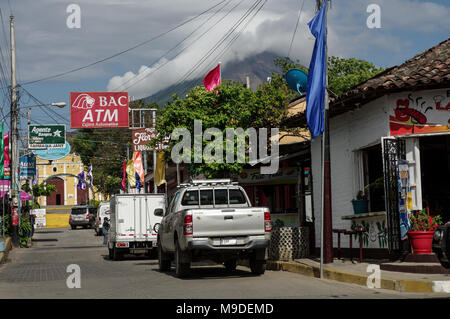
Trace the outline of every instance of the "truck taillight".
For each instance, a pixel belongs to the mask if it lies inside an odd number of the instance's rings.
[[[90,218],[89,213],[87,216],[86,214],[86,219],[88,220]]]
[[[265,232],[271,232],[272,228],[272,225],[271,216],[269,212],[265,212],[264,215],[264,224]]]
[[[184,219],[184,235],[192,235],[193,233],[193,220],[192,215],[186,215]]]

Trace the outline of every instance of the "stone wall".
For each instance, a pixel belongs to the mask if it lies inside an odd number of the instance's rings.
[[[309,227],[280,227],[278,228],[272,228],[271,239],[268,252],[269,260],[291,261],[291,260],[308,257],[310,253],[309,248]]]

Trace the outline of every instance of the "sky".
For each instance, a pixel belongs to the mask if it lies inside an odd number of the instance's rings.
[[[0,56],[2,85],[10,85],[9,38],[9,16],[14,15],[17,68],[17,82],[38,100],[33,99],[22,90],[20,96],[19,107],[55,102],[69,102],[70,92],[109,91],[128,91],[130,96],[141,98],[154,94],[160,90],[190,78],[203,76],[220,61],[225,69],[228,62],[242,59],[268,50],[283,56],[289,56],[308,67],[315,41],[307,26],[315,12],[316,0],[164,0],[0,0],[1,19],[0,42]],[[353,57],[373,62],[376,66],[388,67],[400,64],[419,53],[447,39],[450,33],[450,2],[446,0],[333,0],[328,13],[328,54],[348,58]],[[31,117],[33,123],[46,124],[62,123],[70,126],[70,110],[67,106],[63,109],[54,108],[45,112],[38,108],[32,108]],[[4,86],[0,92],[3,119],[9,129],[9,103]],[[371,5],[378,5],[380,28],[369,28],[366,21],[374,12],[367,9]],[[26,112],[22,110],[21,128],[26,124]],[[67,71],[64,76],[41,80]],[[235,32],[220,42],[233,27]],[[79,15],[72,8],[74,4],[79,8]],[[254,3],[257,9],[250,12]],[[79,71],[67,72],[81,67]],[[214,6],[211,10],[199,15]]]

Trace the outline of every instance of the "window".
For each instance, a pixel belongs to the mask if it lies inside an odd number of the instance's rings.
[[[230,189],[229,192],[229,203],[232,204],[244,204],[246,203],[246,199],[244,195],[241,190],[237,189]]]
[[[197,190],[194,190],[190,191],[186,191],[183,197],[182,201],[182,205],[185,206],[190,206],[190,205],[194,206],[199,205],[198,191]]]
[[[227,189],[217,189],[214,191],[215,199],[215,205],[227,205],[228,203],[228,198]]]
[[[177,192],[172,199],[172,200],[169,206],[167,211],[165,212],[166,214],[164,215],[166,215],[172,212],[173,208],[174,205],[179,196],[179,194],[181,193]]]
[[[203,205],[213,205],[213,190],[200,190],[200,204]]]

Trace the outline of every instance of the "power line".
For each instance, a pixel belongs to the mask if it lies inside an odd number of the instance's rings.
[[[231,36],[234,32],[257,7],[261,4],[263,0],[256,0],[251,6],[235,23],[222,37],[195,65],[187,72],[183,76],[176,84],[174,90],[178,87],[192,75],[196,71],[198,71],[199,67]]]
[[[20,85],[27,85],[56,78],[88,68],[116,57],[131,51],[135,49],[151,42],[181,27],[198,18],[204,14],[210,11],[221,4],[227,0],[222,0],[222,1],[206,10],[197,15],[166,31],[160,34],[142,42],[134,46],[124,50],[112,55],[91,63],[71,70],[50,76],[46,77],[36,80],[23,83]]]
[[[165,61],[163,64],[157,66],[157,68],[151,71],[147,74],[141,79],[124,88],[123,90],[127,90],[152,74],[170,62],[184,52],[190,47],[198,41],[204,35],[212,29],[209,28],[199,36],[190,44],[180,51],[170,60]],[[152,66],[166,56],[172,51],[178,47],[189,38],[210,20],[225,7],[232,1],[228,0],[226,4],[217,11],[203,23],[192,32],[176,45],[169,50],[164,54],[154,61],[151,66]],[[111,91],[114,91],[122,87],[127,83],[138,78],[140,76],[144,74],[148,69],[142,73],[135,76],[131,78]],[[242,0],[239,4],[233,7],[229,12],[230,12],[245,0]],[[217,25],[220,21],[229,14],[227,13],[224,17],[216,22]]]
[[[290,57],[290,55],[293,43],[297,30],[303,8],[303,7],[305,0],[303,0],[302,4],[299,10],[298,17],[295,28],[290,44],[288,54],[287,56]]]

